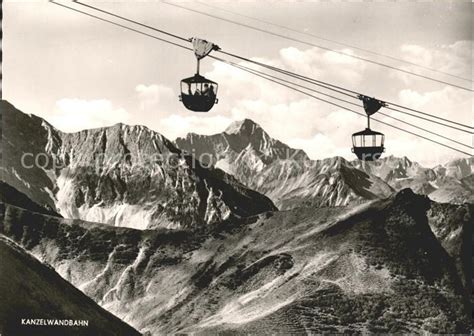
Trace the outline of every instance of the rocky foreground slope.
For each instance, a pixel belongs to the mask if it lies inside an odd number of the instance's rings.
[[[11,240],[0,234],[0,334],[5,335],[25,336],[29,335],[46,336],[77,335],[108,335],[112,336],[121,335],[141,335],[137,331],[99,306],[95,302],[65,280],[53,270],[40,262]],[[77,325],[65,326],[31,325],[27,320],[23,325],[20,319],[31,320],[43,319],[43,324],[50,320],[74,320]],[[87,321],[89,325],[81,325],[83,321]]]
[[[0,204],[0,232],[23,246],[41,260],[50,264],[65,278],[101,305],[142,332],[150,331],[154,335],[167,335],[173,333],[193,333],[206,335],[218,332],[237,334],[288,334],[334,332],[421,333],[468,333],[470,321],[467,288],[463,283],[465,271],[459,249],[451,248],[450,239],[459,239],[464,219],[469,224],[472,219],[472,207],[461,210],[434,207],[426,197],[404,190],[389,198],[358,207],[306,208],[280,212],[269,212],[245,219],[232,219],[201,233],[176,230],[136,230],[61,218],[33,212],[6,204]],[[449,227],[441,227],[441,222],[450,222]],[[437,238],[430,227],[436,227]]]
[[[64,133],[56,129],[41,118],[23,113],[7,102],[0,101],[3,121],[3,158],[0,174],[2,180],[26,195],[37,204],[53,212],[58,212],[64,217],[101,222],[117,226],[127,226],[141,229],[158,227],[177,228],[198,228],[216,223],[229,218],[245,217],[276,209],[268,198],[244,186],[231,176],[219,170],[204,167],[190,156],[184,154],[162,135],[142,126],[130,126],[119,124],[110,127],[71,133]]]

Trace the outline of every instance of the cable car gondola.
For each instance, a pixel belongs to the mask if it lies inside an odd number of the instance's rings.
[[[218,84],[215,82],[205,78],[199,74],[200,68],[200,60],[209,54],[213,50],[219,50],[220,48],[216,45],[205,40],[197,38],[192,38],[191,40],[197,61],[197,70],[194,76],[181,80],[181,88],[180,86],[181,93],[179,97],[180,100],[186,108],[195,112],[207,112],[218,102],[217,95]]]
[[[362,100],[365,111],[367,115],[367,127],[364,131],[357,132],[352,135],[352,142],[353,144],[352,151],[360,160],[369,161],[373,161],[379,159],[385,150],[384,143],[385,138],[384,134],[370,129],[370,116],[378,111],[382,107],[388,106],[385,102],[367,96],[359,95],[358,98]]]

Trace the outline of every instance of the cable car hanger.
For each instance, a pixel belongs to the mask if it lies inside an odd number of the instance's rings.
[[[352,151],[360,160],[367,161],[374,161],[380,158],[385,149],[384,144],[385,136],[384,134],[370,129],[370,116],[374,114],[380,110],[380,108],[389,106],[386,103],[377,99],[360,94],[357,97],[363,102],[363,106],[367,116],[367,127],[364,131],[357,132],[352,135],[352,140],[353,144]]]
[[[195,56],[197,60],[196,74],[194,76],[181,80],[181,92],[179,99],[187,109],[197,112],[208,112],[214,105],[218,103],[217,94],[218,84],[200,75],[200,60],[207,56],[214,50],[220,50],[219,46],[203,39],[193,37],[188,40],[192,43]]]

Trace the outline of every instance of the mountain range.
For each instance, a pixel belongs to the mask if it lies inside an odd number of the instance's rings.
[[[2,180],[26,195],[40,205],[65,217],[100,222],[116,226],[136,227],[141,229],[157,227],[180,228],[196,228],[213,224],[231,217],[243,217],[277,209],[268,198],[244,186],[233,177],[218,169],[204,167],[190,155],[186,155],[163,136],[143,126],[130,126],[119,124],[109,127],[82,131],[75,133],[63,133],[42,119],[35,116],[22,113],[6,101],[2,101],[0,106],[5,127],[3,133],[3,164],[1,168]]]
[[[217,167],[233,175],[241,182],[249,187],[266,195],[281,209],[287,209],[303,205],[320,206],[337,206],[385,197],[398,190],[408,187],[437,201],[455,203],[474,202],[473,176],[474,172],[474,157],[459,159],[431,168],[425,168],[407,158],[385,157],[374,162],[368,162],[357,160],[349,161],[340,157],[336,157],[320,160],[311,160],[304,151],[292,148],[272,138],[257,124],[247,119],[232,124],[222,133],[208,136],[189,133],[186,137],[175,139],[176,146],[192,154],[209,165]]]
[[[357,168],[376,175],[391,185],[394,189],[399,190],[403,188],[409,187],[416,192],[427,195],[433,200],[445,203],[455,203],[460,204],[465,202],[474,203],[474,187],[473,183],[474,175],[474,157],[465,158],[452,160],[442,165],[438,165],[432,168],[426,168],[417,163],[412,161],[405,157],[399,158],[390,156],[375,162],[368,162],[354,161],[353,164]]]
[[[18,277],[28,278],[30,299],[24,294],[16,307],[28,307],[28,314],[39,315],[37,301],[53,307],[49,316],[69,318],[61,312],[87,306],[87,319],[98,321],[115,334],[133,335],[136,330],[147,335],[192,334],[200,335],[219,334],[246,335],[345,333],[468,333],[471,327],[469,296],[471,292],[471,230],[474,207],[472,203],[472,158],[462,159],[432,168],[425,168],[406,158],[387,157],[371,163],[337,157],[312,161],[302,150],[294,149],[271,137],[257,124],[248,119],[233,123],[222,133],[209,136],[190,134],[173,142],[143,126],[118,125],[72,133],[61,132],[41,118],[23,113],[4,100],[0,104],[4,126],[0,192],[0,230],[1,274],[11,274],[15,286],[20,283]],[[0,309],[0,332],[12,327],[10,316],[22,308],[11,308],[16,298],[15,292],[1,287],[2,302],[10,303]]]

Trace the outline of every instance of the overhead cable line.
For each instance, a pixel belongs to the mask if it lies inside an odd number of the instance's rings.
[[[465,81],[472,82],[471,79],[459,76],[416,63],[408,61],[407,60],[384,54],[374,51],[355,46],[347,43],[341,42],[303,31],[272,22],[268,21],[255,17],[236,12],[213,5],[211,5],[202,1],[197,1],[198,4],[205,6],[209,8],[215,9],[235,15],[256,21],[265,24],[300,34],[302,34],[322,40],[340,45],[368,53],[378,56],[384,57],[395,61],[400,62],[445,75]]]
[[[271,78],[293,86],[299,87],[317,94],[322,95],[342,102],[358,107],[361,105],[323,92],[322,92],[306,86],[283,79],[260,71],[246,67],[242,65],[219,58],[215,57],[211,55],[209,57],[228,64],[255,75],[259,77],[267,79]],[[378,113],[382,115],[412,127],[423,131],[444,139],[455,143],[462,146],[466,147],[470,149],[474,149],[474,147],[432,131],[422,127],[413,124],[380,111]]]
[[[100,17],[77,9],[54,1],[55,0],[50,0],[50,2],[57,5],[74,11],[82,14],[114,25],[140,34],[160,41],[166,43],[191,51],[194,49],[158,37],[138,30]],[[288,88],[292,90],[326,103],[343,109],[361,116],[366,117],[366,115],[342,105],[333,102],[313,95],[305,91],[296,88],[283,82],[270,78],[266,78],[262,76],[262,77],[270,81]],[[467,155],[471,156],[472,154],[432,139],[416,133],[391,124],[374,118],[371,120],[373,120],[385,125],[418,137],[461,153]],[[235,63],[210,55],[210,57],[216,59],[216,60],[233,66],[239,68],[244,71],[250,72],[253,71]]]
[[[351,90],[332,84],[305,76],[260,62],[222,50],[217,50],[226,55],[264,67],[293,77],[298,77],[300,80],[307,81],[325,88],[353,98],[358,99],[357,96],[363,94],[359,92]],[[188,42],[191,40],[183,37],[149,25],[144,24],[135,20],[132,20],[119,15],[84,3],[79,1],[72,1],[78,4],[100,12],[126,21],[169,36]],[[443,118],[427,113],[402,106],[391,102],[385,101],[388,104],[402,108],[425,115],[430,116],[433,118],[447,122],[473,130],[473,127]],[[437,124],[470,134],[473,132],[449,125],[438,123]],[[435,122],[428,119],[424,118],[402,111],[388,107],[391,110],[409,115],[428,121]]]
[[[60,6],[79,13],[99,20],[105,22],[109,23],[122,28],[138,33],[145,36],[150,37],[157,40],[168,43],[175,46],[188,50],[193,51],[193,49],[189,47],[184,46],[158,37],[138,30],[118,23],[89,13],[84,11],[79,10],[77,9],[52,0],[50,0],[50,3]]]
[[[231,53],[221,50],[219,52],[232,57],[275,71],[300,80],[319,86],[324,87],[328,89],[350,97],[355,98],[362,93],[348,89],[326,82],[318,80],[302,75],[257,61]],[[384,100],[387,104],[411,111],[424,115],[460,126],[474,130],[474,127],[444,118],[428,113],[410,108]],[[388,109],[420,118],[427,121],[430,121],[430,119],[423,118],[409,113],[407,112],[392,108],[388,105]],[[468,131],[460,128],[445,124],[439,123],[438,124],[468,133],[472,134],[472,131]]]
[[[73,2],[85,7],[95,10],[100,12],[123,20],[128,22],[133,23],[169,36],[183,41],[189,42],[190,40],[181,36],[159,29],[155,27],[150,26],[143,23],[132,20],[127,18],[108,11],[102,9],[94,6],[89,5],[85,3],[75,0],[73,0]]]
[[[343,55],[380,66],[411,75],[450,86],[460,89],[472,92],[473,90],[469,88],[444,81],[410,71],[395,67],[379,62],[358,56],[343,52],[339,51],[326,47],[307,41],[290,37],[282,34],[277,33],[264,29],[260,28],[236,21],[228,19],[212,14],[194,9],[188,7],[165,1],[162,1],[162,3],[179,8],[216,19],[248,28],[257,31],[289,40],[314,47],[324,50],[329,51]]]
[[[290,85],[284,83],[270,78],[261,77],[270,81],[290,89],[326,103],[340,108],[356,114],[361,116],[366,117],[366,115],[349,108],[327,100],[320,98],[302,90],[295,88]],[[382,121],[378,119],[373,118],[371,119],[379,123],[404,132],[421,138],[434,143],[466,155],[472,156],[473,154],[464,151],[451,146],[429,138],[425,136],[416,133],[402,128],[386,122]],[[248,70],[241,68],[238,65],[237,67],[244,71],[248,71],[248,72],[252,73],[252,70]],[[260,75],[254,74],[258,76]]]

